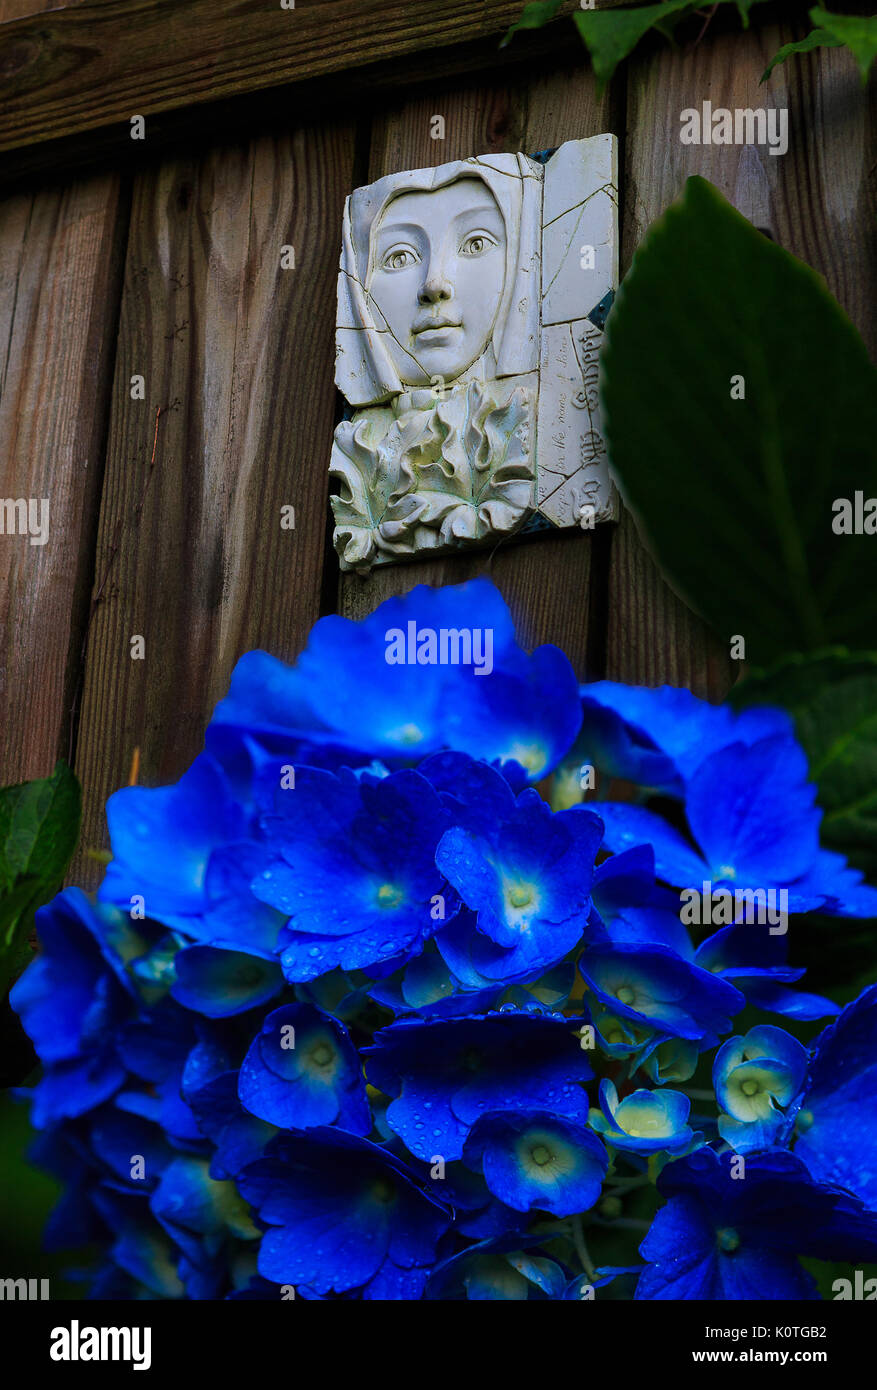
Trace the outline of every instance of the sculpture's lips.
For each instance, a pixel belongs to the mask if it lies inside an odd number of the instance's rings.
[[[434,334],[445,334],[450,329],[458,329],[462,326],[460,321],[446,318],[438,318],[413,325],[413,335],[420,338]]]

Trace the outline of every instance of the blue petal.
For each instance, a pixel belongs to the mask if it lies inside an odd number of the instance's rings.
[[[284,979],[278,962],[264,959],[238,951],[195,945],[179,952],[175,959],[176,981],[171,990],[173,997],[185,1007],[211,1018],[228,1017],[266,1003],[283,989]]]
[[[464,1147],[464,1161],[471,1167],[482,1166],[487,1185],[499,1200],[519,1212],[537,1208],[563,1217],[587,1210],[599,1199],[608,1164],[608,1157],[602,1143],[584,1127],[565,1120],[547,1111],[527,1110],[511,1114],[493,1113],[478,1119]]]
[[[213,850],[240,838],[245,831],[245,818],[217,764],[208,755],[199,756],[175,786],[154,788],[128,787],[111,795],[107,804],[107,817],[114,858],[108,867],[98,898],[128,910],[135,894],[145,898],[145,916],[186,932],[189,918],[198,916],[206,907],[205,878],[208,861]]]
[[[646,845],[653,847],[657,876],[668,883],[680,887],[700,884],[710,873],[703,859],[666,820],[643,807],[626,804],[627,803],[596,802],[605,828],[604,843],[606,848],[615,853]]]
[[[738,743],[713,754],[700,765],[691,782],[686,800],[686,812],[691,830],[711,868],[706,877],[715,881],[732,879],[735,886],[769,887],[791,883],[802,875],[818,851],[819,812],[815,807],[815,786],[808,782],[808,763],[802,750],[792,737],[780,737],[763,740],[747,748]],[[783,806],[782,816],[777,816],[777,805]]]
[[[368,1134],[371,1124],[359,1058],[343,1025],[311,1004],[297,1003],[276,1009],[266,1017],[241,1066],[238,1092],[243,1105],[255,1116],[278,1127],[305,1129],[339,1122],[352,1133]]]
[[[872,985],[845,1009],[835,1023],[827,1028],[818,1041],[800,1111],[809,1124],[797,1140],[795,1151],[817,1179],[845,1187],[862,1199],[871,1210],[877,1210],[877,985]]]
[[[599,1000],[613,1013],[623,1018],[645,1022],[667,1034],[697,1040],[709,1033],[723,1033],[729,1031],[731,1018],[744,1007],[745,999],[733,986],[663,948],[619,945],[589,947],[579,963],[581,973]],[[629,993],[634,997],[632,1003],[625,1003]]]

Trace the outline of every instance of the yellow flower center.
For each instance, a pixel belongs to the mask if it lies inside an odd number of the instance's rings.
[[[388,909],[397,908],[402,901],[404,895],[402,890],[394,884],[388,883],[384,883],[378,888],[377,895],[378,904],[383,908]]]
[[[531,886],[526,884],[520,884],[512,887],[509,893],[509,899],[512,906],[516,908],[521,908],[529,904],[533,898],[533,890]]]

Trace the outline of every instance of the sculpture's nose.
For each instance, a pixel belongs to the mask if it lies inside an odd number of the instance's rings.
[[[451,284],[444,276],[438,268],[434,269],[431,267],[428,275],[418,295],[418,302],[423,305],[434,304],[451,299],[453,295],[453,288]]]

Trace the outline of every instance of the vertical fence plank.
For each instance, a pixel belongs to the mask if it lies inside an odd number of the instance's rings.
[[[727,692],[734,676],[728,654],[704,621],[695,614],[672,591],[639,538],[632,518],[624,511],[612,537],[608,589],[608,621],[606,674],[610,679],[652,687],[663,683],[687,687],[702,698],[721,700]]]
[[[829,287],[872,346],[877,346],[877,252],[873,231],[877,138],[873,83],[870,96],[862,90],[853,58],[846,50],[830,49],[795,56],[777,67],[764,85],[759,78],[778,48],[810,27],[769,25],[708,36],[697,46],[680,49],[656,46],[630,63],[628,88],[628,145],[625,175],[623,258],[625,269],[651,221],[682,191],[686,177],[695,173],[711,180],[742,213],[826,277]],[[765,147],[729,145],[683,145],[679,139],[681,111],[709,99],[714,107],[777,107],[789,111],[789,150],[773,157]]]
[[[126,781],[134,749],[140,748],[141,781],[153,783],[176,779],[201,746],[207,717],[225,690],[236,658],[257,645],[291,658],[318,615],[326,524],[326,463],[335,407],[332,382],[334,287],[342,200],[351,185],[354,141],[350,125],[331,124],[212,150],[203,158],[168,162],[138,176],[135,186],[99,538],[95,594],[99,599],[91,627],[77,765],[87,794],[83,845],[96,848],[103,844],[105,796]],[[131,379],[145,376],[145,400],[132,399]],[[281,529],[281,511],[294,506],[295,530]],[[144,638],[145,660],[132,659],[132,638]],[[282,247],[293,247],[295,268],[281,268]]]
[[[572,61],[554,71],[504,83],[472,82],[433,90],[397,101],[377,114],[373,120],[369,179],[410,168],[429,167],[472,155],[520,150],[531,153],[615,128],[610,97],[598,98],[589,65],[576,52]],[[343,574],[339,586],[339,610],[349,616],[363,616],[389,596],[408,592],[416,583],[445,584],[488,573],[512,607],[522,640],[529,646],[548,641],[561,645],[582,674],[594,647],[594,624],[589,628],[589,599],[593,588],[592,563],[595,548],[591,534],[567,532],[520,543],[503,543],[493,549],[379,568],[366,577]],[[429,122],[434,114],[445,118],[445,140],[431,139]],[[327,561],[337,566],[334,554]]]
[[[91,581],[94,533],[117,320],[125,228],[125,202],[117,174],[10,196],[0,204],[0,405],[0,493],[4,499],[49,499],[48,540],[36,546],[20,535],[0,534],[0,644],[0,784],[47,775],[59,755],[68,756],[88,588]]]
[[[677,49],[656,44],[631,60],[628,75],[627,149],[623,177],[623,270],[651,222],[681,193],[687,176],[697,173],[711,180],[744,215],[826,276],[829,286],[873,347],[877,328],[873,311],[877,278],[872,228],[876,129],[850,54],[833,49],[790,60],[759,87],[759,78],[779,46],[806,31],[784,24],[707,35],[699,45]],[[685,608],[662,580],[627,517],[614,538],[610,569],[607,674],[633,682],[686,684],[701,695],[721,699],[739,669],[709,629]],[[709,99],[714,108],[786,107],[789,111],[789,152],[773,157],[763,146],[683,145],[679,138],[681,111]]]

